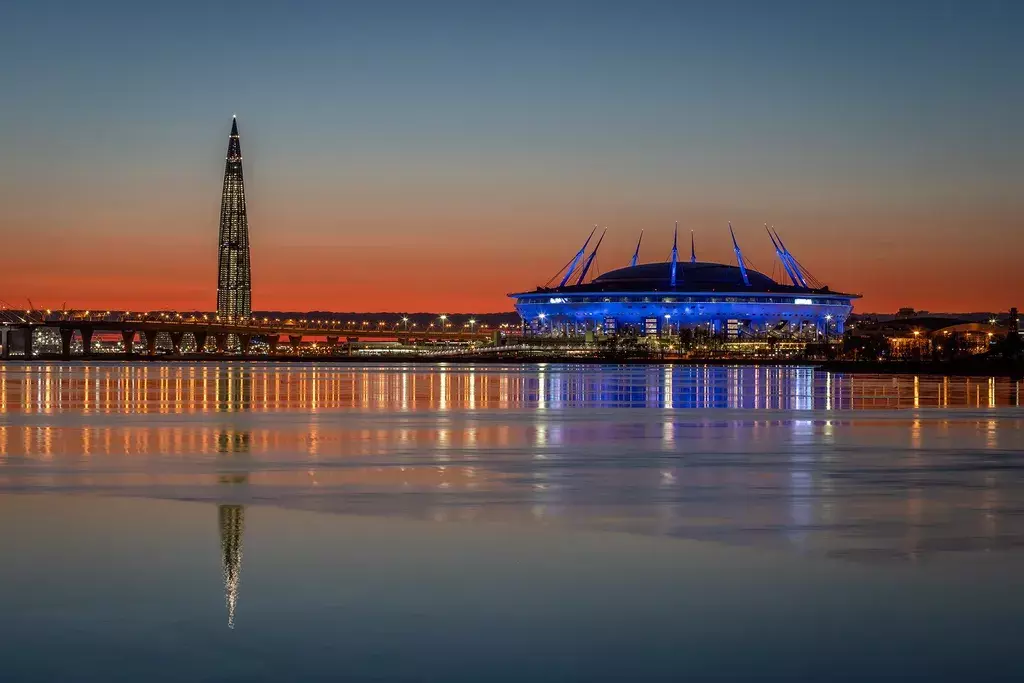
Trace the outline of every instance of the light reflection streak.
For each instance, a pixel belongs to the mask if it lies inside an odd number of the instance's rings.
[[[403,412],[407,412],[409,409],[409,374],[407,371],[401,373],[401,397],[400,408]]]
[[[811,472],[813,465],[813,459],[809,449],[813,447],[814,437],[814,423],[810,420],[792,420],[793,439],[790,456],[789,487],[790,514],[789,519],[791,527],[788,533],[790,540],[798,545],[804,545],[808,534],[807,529],[811,525],[813,518],[813,511],[811,497],[813,490],[813,482]]]
[[[537,407],[538,411],[543,411],[547,409],[546,381],[547,381],[546,365],[542,363],[538,370],[537,377],[538,386],[537,401]]]
[[[662,381],[664,389],[663,394],[663,407],[667,410],[672,410],[674,406],[673,401],[673,373],[674,371],[672,366],[666,366],[663,371],[663,377]]]
[[[439,375],[439,410],[444,411],[448,409],[449,376],[445,368],[441,368]]]

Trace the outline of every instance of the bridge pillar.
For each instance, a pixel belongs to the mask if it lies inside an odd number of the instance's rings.
[[[8,329],[0,330],[0,345],[2,345],[2,350],[0,350],[0,358],[6,359],[10,358],[10,350],[14,335],[14,330]]]
[[[147,354],[150,356],[156,356],[156,347],[157,331],[151,330],[144,333],[147,349]]]
[[[89,328],[82,328],[80,332],[82,340],[83,352],[83,356],[89,357],[92,352],[91,342],[93,334],[93,330]]]
[[[276,355],[278,351],[279,339],[279,335],[275,334],[267,335],[266,340],[268,344],[269,348],[269,353],[271,356]]]
[[[13,348],[15,338],[20,339],[20,344],[25,353],[25,357],[30,357],[32,350],[32,328],[25,328],[18,330],[8,330],[8,342]],[[5,354],[7,347],[5,346]]]
[[[10,358],[16,339],[20,339],[22,348],[24,349],[27,357],[31,355],[32,333],[31,327],[24,329],[7,329],[2,331],[2,358]]]
[[[225,333],[219,333],[215,335],[217,353],[222,354],[226,353],[227,349],[228,335]]]
[[[172,343],[173,353],[175,355],[181,355],[181,344],[184,336],[184,332],[171,332],[170,335]]]
[[[330,354],[334,355],[337,351],[339,336],[327,336],[326,339],[328,348]]]
[[[202,331],[193,333],[198,354],[204,352],[208,334],[206,331]]]
[[[289,343],[291,347],[293,353],[298,354],[299,350],[302,340],[302,335],[289,335]]]
[[[121,334],[125,355],[134,355],[134,346],[135,330],[122,330]]]
[[[243,356],[249,355],[251,351],[252,335],[238,335],[240,351]]]
[[[31,357],[33,348],[33,328],[29,327],[24,329],[21,331],[22,345],[26,358]]]

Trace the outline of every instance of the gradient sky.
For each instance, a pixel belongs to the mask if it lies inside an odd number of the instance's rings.
[[[673,220],[695,233],[700,258],[731,260],[726,221],[732,220],[747,257],[764,272],[778,270],[762,223],[773,223],[804,266],[835,289],[864,293],[858,311],[889,311],[904,305],[936,311],[1001,310],[1024,303],[1024,41],[1024,1],[914,2],[376,2],[61,2],[16,0],[0,8],[0,298],[19,308],[29,297],[38,307],[215,308],[217,226],[225,150],[233,112],[239,115],[250,222],[255,310],[510,311],[505,294],[543,284],[566,262],[595,222],[610,229],[597,264],[605,271],[628,262],[639,229],[645,229],[645,259],[667,259]]]

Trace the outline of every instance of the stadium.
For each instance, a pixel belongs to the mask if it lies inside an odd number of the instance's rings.
[[[736,265],[698,261],[692,237],[690,260],[679,261],[677,227],[669,262],[639,263],[641,236],[630,264],[587,280],[604,236],[603,233],[588,256],[586,251],[597,229],[593,230],[580,250],[547,285],[531,291],[510,294],[525,325],[535,332],[571,335],[590,331],[609,334],[630,330],[642,335],[682,334],[685,329],[728,339],[777,338],[812,340],[841,335],[857,295],[834,292],[814,278],[787,249],[776,231],[767,227],[785,283],[748,267],[730,224],[729,229],[736,257]]]

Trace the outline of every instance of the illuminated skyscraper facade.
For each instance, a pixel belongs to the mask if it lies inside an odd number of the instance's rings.
[[[233,120],[229,141],[223,182],[219,234],[217,310],[218,315],[232,319],[249,316],[251,312],[251,280],[249,240],[240,143],[236,119]]]

